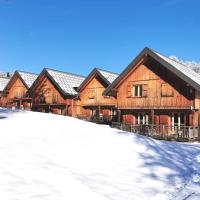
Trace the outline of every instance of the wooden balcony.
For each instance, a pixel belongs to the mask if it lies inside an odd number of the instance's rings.
[[[151,98],[139,97],[137,98],[127,98],[123,101],[118,100],[118,108],[121,109],[157,109],[155,108],[162,109],[190,109],[193,105],[194,101],[192,101],[186,100],[181,97],[173,97]]]
[[[111,100],[113,99],[106,98],[102,99],[98,99],[94,98],[95,99],[88,99],[81,102],[81,105],[84,106],[108,106],[115,107],[116,105],[115,101]]]

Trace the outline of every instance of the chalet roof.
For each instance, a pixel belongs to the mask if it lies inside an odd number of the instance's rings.
[[[97,69],[104,77],[105,78],[110,82],[108,83],[112,83],[119,75],[119,74],[112,72],[107,71],[100,69],[97,68]]]
[[[82,83],[78,88],[77,91],[80,91],[86,84],[90,78],[96,74],[102,78],[107,85],[109,85],[117,78],[119,74],[107,71],[102,69],[96,68],[95,67],[85,79]]]
[[[0,92],[4,90],[4,89],[8,83],[10,79],[8,78],[6,78],[0,77]]]
[[[161,64],[166,68],[174,73],[178,76],[183,80],[185,81],[195,88],[195,89],[200,90],[200,75],[193,70],[189,67],[183,64],[169,58],[151,49],[146,47],[141,52],[124,70],[112,84],[105,90],[103,94],[106,95],[108,95],[111,90],[128,74],[130,70],[134,68],[141,59],[141,58],[145,56],[149,56],[151,57]]]
[[[160,58],[164,60],[175,68],[179,71],[185,75],[189,78],[191,79],[200,86],[200,74],[197,73],[189,67],[179,62],[169,58],[158,53],[154,51],[154,53],[156,53]]]
[[[28,72],[21,71],[17,71],[21,78],[29,89],[34,82],[38,76],[38,74],[36,74]]]
[[[70,73],[64,72],[59,71],[47,68],[45,68],[45,69],[52,78],[63,92],[64,92],[65,95],[76,95],[77,93],[75,89],[76,87],[77,89],[84,80],[86,78],[83,76],[78,75]]]
[[[9,80],[7,84],[4,89],[5,90],[6,90],[12,85],[13,81],[13,79],[14,81],[17,75],[26,87],[28,90],[34,82],[38,76],[37,74],[33,73],[27,72],[16,70],[12,77]]]

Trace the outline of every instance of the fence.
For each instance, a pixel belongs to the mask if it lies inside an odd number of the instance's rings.
[[[112,124],[112,120],[116,121],[117,116],[113,115],[103,116],[90,116],[80,115],[75,116],[79,119],[87,121],[89,121],[99,124],[106,124],[110,125]]]
[[[155,138],[156,139],[160,139],[173,141],[180,141],[184,142],[195,141],[200,141],[200,127],[182,126],[177,126],[157,125],[136,125],[113,122],[111,126],[114,128],[118,128],[118,129],[143,135],[144,135]]]

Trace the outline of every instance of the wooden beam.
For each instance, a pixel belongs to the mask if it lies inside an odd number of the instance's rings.
[[[153,126],[154,124],[154,110],[152,108],[151,112],[152,124]]]

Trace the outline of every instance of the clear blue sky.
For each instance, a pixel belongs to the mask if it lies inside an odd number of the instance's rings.
[[[45,66],[51,67],[60,70],[87,75],[93,67],[97,66],[112,71],[121,72],[142,49],[147,46],[156,50],[166,55],[175,55],[184,60],[195,60],[200,62],[200,0],[98,0],[0,0],[0,71],[13,71],[17,69],[39,73]]]

